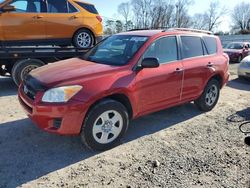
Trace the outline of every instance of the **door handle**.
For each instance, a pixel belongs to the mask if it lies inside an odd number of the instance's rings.
[[[32,18],[36,19],[40,19],[44,17],[40,15],[39,15],[36,16]]]
[[[75,15],[70,18],[75,19],[79,18],[79,16]]]
[[[209,68],[210,68],[214,66],[214,64],[210,62],[207,64],[208,69]]]
[[[175,72],[177,73],[181,73],[185,70],[181,68],[180,68],[176,68]]]

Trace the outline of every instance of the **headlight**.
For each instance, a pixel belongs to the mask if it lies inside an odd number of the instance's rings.
[[[44,102],[53,103],[63,103],[68,101],[82,89],[82,86],[74,85],[76,86],[69,86],[54,88],[47,91],[45,93],[42,98],[43,103]]]

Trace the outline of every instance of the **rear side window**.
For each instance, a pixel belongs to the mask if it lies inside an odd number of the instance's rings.
[[[98,14],[98,12],[95,7],[94,5],[87,4],[80,2],[76,2],[76,3],[89,12],[94,14]]]
[[[213,54],[217,53],[217,42],[215,38],[213,37],[203,37],[207,51],[208,51],[208,54]]]
[[[144,55],[143,58],[156,58],[158,59],[160,64],[167,63],[169,62],[178,60],[178,54],[176,37],[167,37],[159,39],[158,40],[151,44],[151,45],[147,50]]]
[[[69,11],[69,13],[74,13],[79,11],[70,3],[68,3]]]
[[[203,56],[203,49],[202,42],[200,37],[186,36],[181,36],[182,46],[182,52],[183,58],[190,58],[194,57]]]
[[[68,4],[67,0],[59,0],[61,1],[55,0],[47,0],[48,6],[48,12],[51,13],[68,13]]]

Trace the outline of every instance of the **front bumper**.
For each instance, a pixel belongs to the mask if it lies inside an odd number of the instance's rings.
[[[87,109],[83,103],[78,101],[74,101],[72,100],[66,104],[49,104],[41,103],[42,93],[37,93],[35,101],[31,99],[24,93],[22,85],[19,87],[18,98],[20,103],[28,117],[43,130],[48,132],[63,135],[76,135],[80,134],[84,119]]]

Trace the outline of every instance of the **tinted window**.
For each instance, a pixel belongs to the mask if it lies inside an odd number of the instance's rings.
[[[67,0],[47,0],[48,4],[48,12],[51,13],[68,13],[68,4]]]
[[[74,13],[79,11],[70,3],[68,3],[69,9],[69,13]]]
[[[217,53],[217,42],[215,38],[213,37],[203,37],[206,47],[206,48],[208,52],[208,54],[213,54]]]
[[[87,4],[79,2],[76,3],[81,6],[83,8],[89,12],[94,14],[98,14],[98,12],[95,7],[94,5]]]
[[[42,4],[43,4],[41,0],[36,0],[32,1],[28,0],[15,0],[9,5],[15,6],[16,10],[15,12],[21,12],[34,13],[45,12],[43,11],[42,10]]]
[[[159,39],[152,44],[151,45],[147,50],[144,55],[143,58],[157,58],[159,61],[159,63],[165,63],[178,60],[178,56],[177,47],[176,37],[167,37]]]
[[[200,37],[184,36],[181,37],[182,45],[183,58],[190,58],[192,57],[203,56],[203,49],[201,39]]]
[[[127,64],[131,58],[133,58],[135,54],[140,48],[148,39],[148,37],[137,36],[123,35],[113,35],[97,45],[84,55],[83,59],[94,62],[102,64],[114,65],[119,66]]]

